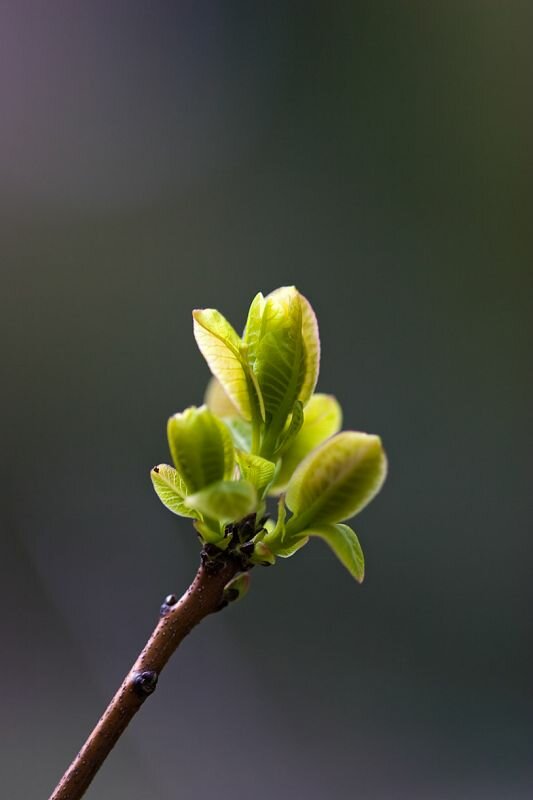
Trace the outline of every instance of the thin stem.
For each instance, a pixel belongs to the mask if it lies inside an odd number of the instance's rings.
[[[97,772],[133,717],[146,699],[155,689],[160,672],[186,635],[209,614],[220,609],[224,602],[224,587],[239,570],[239,561],[229,558],[214,565],[202,562],[192,584],[179,601],[172,603],[173,597],[167,598],[167,602],[162,608],[162,615],[151,636],[104,713],[51,796],[49,800],[80,800]]]

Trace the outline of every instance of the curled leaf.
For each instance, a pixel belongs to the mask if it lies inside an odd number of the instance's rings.
[[[300,535],[293,538],[275,549],[275,555],[284,558],[288,558],[295,554],[300,549],[308,543],[309,539],[309,535]]]
[[[176,469],[166,464],[161,464],[151,469],[151,477],[154,488],[161,502],[172,512],[180,516],[194,518],[199,515],[185,504],[186,486]]]
[[[266,298],[263,313],[261,335],[255,347],[255,358],[252,365],[264,402],[265,414],[265,435],[262,446],[261,455],[267,458],[271,457],[277,445],[277,441],[298,398],[305,376],[305,353],[302,335],[302,314],[299,294],[291,286],[290,289],[278,290],[276,297],[270,296]]]
[[[317,537],[323,539],[331,548],[337,557],[355,579],[360,583],[363,581],[365,568],[363,553],[357,536],[353,530],[346,524],[325,524],[306,529],[303,533],[308,537]]]
[[[287,524],[287,531],[293,534],[323,523],[335,523],[348,518],[361,511],[380,489],[386,476],[387,463],[379,436],[351,431],[345,431],[329,439],[305,458],[289,481],[286,497],[287,506],[292,510],[294,515]]]
[[[293,408],[290,421],[279,437],[274,454],[274,457],[279,457],[279,454],[287,449],[295,439],[302,427],[304,420],[304,416],[303,405],[301,401],[297,400]]]
[[[231,477],[235,461],[233,443],[229,430],[206,406],[198,408],[191,407],[182,413],[176,414],[169,419],[167,429],[169,445],[173,460],[189,493],[193,493],[214,482]]]

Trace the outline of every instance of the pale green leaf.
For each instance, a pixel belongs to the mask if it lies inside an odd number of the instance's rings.
[[[299,398],[305,406],[314,392],[318,377],[320,361],[320,342],[318,325],[316,316],[310,303],[302,294],[300,296],[302,311],[302,329],[305,351],[306,371],[302,387],[300,391]]]
[[[199,408],[191,407],[182,413],[176,414],[169,419],[167,429],[169,445],[173,460],[187,488],[188,493],[193,493],[216,481],[231,477],[234,465],[234,447],[229,429],[207,407],[203,406]]]
[[[256,350],[257,344],[262,334],[262,323],[265,301],[262,293],[258,293],[255,297],[250,307],[244,332],[243,339],[246,345],[249,359],[252,364],[255,360]]]
[[[194,326],[194,333],[199,349],[206,360],[211,371],[220,383],[224,391],[244,419],[251,420],[253,416],[253,402],[250,396],[250,382],[241,353],[241,339],[227,320],[216,309],[193,310]]]
[[[267,295],[266,304],[271,303],[289,313],[290,305],[294,298],[298,298],[301,311],[301,329],[304,353],[304,374],[298,395],[304,406],[305,406],[312,394],[317,383],[320,359],[320,343],[317,319],[312,307],[308,300],[293,287],[281,287]]]
[[[337,557],[355,579],[360,583],[363,581],[365,568],[363,553],[357,536],[353,530],[347,525],[343,524],[326,524],[318,526],[314,526],[302,532],[307,536],[321,538],[329,545]]]
[[[381,487],[385,478],[387,464],[380,437],[353,431],[345,431],[329,439],[305,458],[289,481],[286,497],[287,506],[295,513],[287,525],[287,530],[291,535],[318,524],[339,522],[356,514],[374,497]]]
[[[235,447],[247,451],[251,451],[252,433],[252,424],[239,417],[226,417],[224,421],[231,433]]]
[[[288,558],[295,554],[301,548],[308,543],[309,539],[308,535],[299,535],[286,543],[281,545],[274,550],[275,556],[284,558]]]
[[[271,565],[275,564],[275,556],[269,547],[263,541],[259,540],[255,542],[254,550],[251,557],[251,562],[260,565]]]
[[[262,324],[264,333],[257,344],[256,356],[253,367],[263,397],[266,417],[266,432],[261,454],[268,458],[274,452],[279,434],[281,433],[299,395],[305,375],[305,355],[302,334],[302,315],[299,294],[294,290],[282,296],[283,302],[276,302],[271,298],[266,298]]]
[[[151,469],[151,479],[155,490],[160,500],[169,510],[178,515],[191,518],[197,518],[198,514],[185,504],[186,487],[177,470],[170,466],[165,464],[161,464]]]
[[[241,473],[242,478],[253,484],[256,488],[259,496],[261,496],[274,477],[275,468],[275,464],[261,457],[238,449],[236,453],[237,462]]]
[[[219,524],[213,526],[213,519],[207,522],[203,520],[196,520],[193,524],[195,528],[204,542],[216,544],[217,547],[222,550],[226,550],[229,545],[230,538],[226,536],[223,530],[221,532]]]
[[[275,458],[279,458],[279,454],[289,447],[298,434],[304,422],[304,413],[302,401],[297,400],[294,406],[289,424],[279,437],[274,456]]]
[[[281,466],[271,491],[274,494],[284,490],[297,467],[306,456],[326,439],[338,432],[342,423],[342,411],[340,405],[332,395],[320,394],[314,394],[305,407],[303,424],[300,431],[289,446],[283,451]]]
[[[208,383],[204,398],[204,402],[210,410],[219,417],[223,418],[227,418],[241,417],[237,408],[232,402],[224,390],[218,379],[212,376]]]
[[[247,481],[242,480],[238,481],[219,481],[186,498],[185,502],[187,506],[200,512],[204,515],[221,523],[236,522],[256,510],[257,502],[257,495],[254,486]]]

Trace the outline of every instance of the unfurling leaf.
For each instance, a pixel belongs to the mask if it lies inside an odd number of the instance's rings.
[[[284,490],[298,465],[309,453],[326,439],[338,432],[341,426],[342,418],[342,412],[339,403],[332,395],[316,394],[311,397],[305,409],[302,427],[288,447],[283,451],[281,465],[271,492],[276,494]]]
[[[302,334],[302,315],[300,298],[296,290],[292,288],[274,298],[270,296],[266,298],[263,312],[261,334],[255,346],[255,356],[252,366],[264,401],[265,415],[265,435],[260,454],[267,458],[271,458],[277,445],[277,441],[297,400],[305,378],[305,352]]]
[[[315,537],[322,538],[331,548],[337,557],[355,579],[360,583],[364,580],[364,556],[357,536],[353,530],[346,524],[326,524],[311,527],[302,532],[307,537]]]
[[[287,505],[294,515],[287,524],[287,530],[291,535],[323,523],[335,523],[351,517],[360,511],[378,492],[385,478],[387,464],[380,437],[352,431],[346,431],[332,437],[306,457],[297,469],[289,483],[286,496]]]
[[[225,523],[238,521],[257,509],[257,494],[254,486],[246,480],[239,481],[219,481],[186,498],[185,502],[188,507],[197,511],[209,518],[214,519],[221,523]]]
[[[151,477],[154,488],[160,500],[169,510],[178,515],[191,518],[197,518],[198,514],[192,509],[185,504],[186,487],[182,479],[177,470],[166,464],[161,464],[151,469]]]
[[[261,457],[241,450],[237,450],[236,455],[237,461],[242,478],[253,484],[257,490],[260,497],[263,493],[271,482],[274,476],[275,464]]]
[[[167,429],[169,445],[174,463],[186,487],[188,493],[193,493],[217,481],[231,477],[235,463],[233,442],[229,430],[206,406],[200,408],[192,407],[180,414],[176,414],[169,419]]]
[[[297,400],[293,408],[290,421],[285,430],[279,436],[274,455],[277,458],[279,458],[279,454],[285,451],[291,444],[297,436],[302,427],[304,420],[304,413],[302,401]]]
[[[213,374],[217,378],[226,394],[244,419],[252,420],[254,416],[254,390],[251,384],[251,379],[241,352],[241,339],[227,320],[216,309],[193,310],[194,326],[194,334],[199,348]]]
[[[262,334],[262,324],[265,299],[262,293],[258,293],[255,297],[251,304],[243,336],[243,340],[246,345],[249,362],[253,364],[255,360],[257,344]]]
[[[320,342],[318,325],[316,316],[310,303],[303,295],[300,295],[302,310],[302,329],[306,358],[306,373],[299,397],[305,407],[313,393],[317,382],[320,362]]]

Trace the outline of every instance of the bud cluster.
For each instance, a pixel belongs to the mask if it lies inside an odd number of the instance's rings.
[[[317,321],[310,303],[293,287],[281,287],[265,297],[259,293],[252,302],[242,338],[217,309],[194,310],[194,337],[213,375],[202,407],[191,407],[169,418],[167,432],[173,466],[161,464],[151,471],[154,488],[163,504],[177,515],[193,518],[198,535],[212,557],[238,547],[246,564],[272,564],[277,557],[289,557],[314,537],[323,538],[348,570],[360,582],[364,576],[364,559],[356,533],[343,522],[361,511],[380,489],[386,476],[387,463],[379,436],[353,431],[341,431],[342,411],[334,396],[315,392],[320,362],[320,344]],[[279,496],[277,519],[264,522],[267,496]],[[241,596],[248,582],[240,578],[228,593]]]

